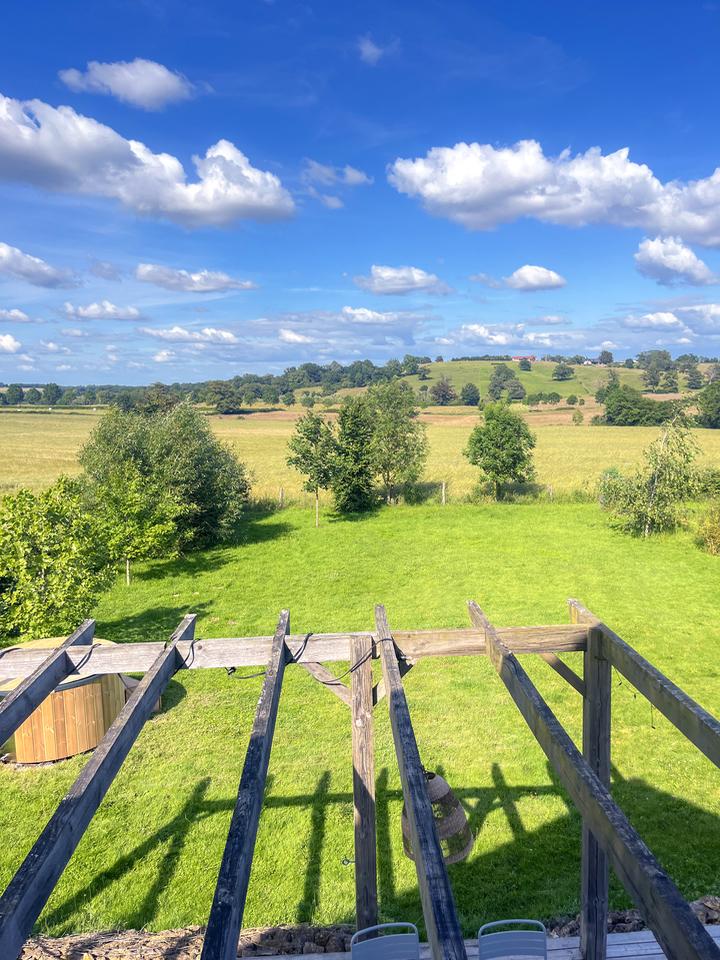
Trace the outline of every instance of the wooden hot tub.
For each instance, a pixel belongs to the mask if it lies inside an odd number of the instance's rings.
[[[16,731],[14,737],[1,750],[13,753],[18,763],[38,763],[63,759],[93,749],[99,742],[124,705],[137,681],[116,674],[86,676],[74,679],[70,677],[59,685]],[[33,640],[23,646],[39,648],[58,647],[67,637]],[[21,681],[0,676],[0,699],[10,693]],[[108,644],[112,642],[95,638],[92,643]]]

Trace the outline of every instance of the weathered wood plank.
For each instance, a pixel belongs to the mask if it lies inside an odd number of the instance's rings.
[[[195,644],[179,643],[178,651],[188,669],[263,666],[269,659],[273,640],[271,636],[237,638],[214,638],[198,640]],[[74,647],[67,654],[72,663],[72,672],[79,677],[93,674],[147,671],[163,648],[163,644],[155,641],[92,647],[85,646]],[[475,629],[454,628],[450,629],[407,631],[399,633],[397,645],[411,661],[426,656],[459,656],[482,655],[486,654],[484,636]],[[586,645],[587,627],[580,625],[561,625],[545,627],[511,627],[498,629],[499,635],[515,653],[564,652],[583,651]],[[300,655],[299,662],[329,662],[350,660],[350,645],[353,637],[370,637],[370,632],[354,633],[296,634],[287,637],[287,646],[292,656]],[[25,677],[39,666],[51,651],[11,648],[0,652],[0,676]]]
[[[585,695],[583,701],[583,756],[604,787],[610,790],[611,748],[611,666],[605,654],[604,635],[592,626],[588,632],[588,644],[584,656]],[[588,824],[584,819],[582,835],[581,889],[581,951],[585,960],[605,960],[607,945],[607,930],[609,869],[607,856],[597,841]]]
[[[585,690],[585,684],[582,678],[580,677],[554,653],[550,652],[540,652],[539,656],[544,660],[567,682],[582,696],[584,696]]]
[[[641,693],[682,733],[716,765],[720,768],[720,722],[683,691],[576,600],[569,600],[569,604],[572,616],[582,623],[596,624],[608,640],[606,647],[608,660]]]
[[[372,694],[373,706],[375,706],[386,696],[386,691],[384,678],[380,678],[373,688]],[[409,673],[415,662],[408,659],[398,659],[398,667],[401,678]]]
[[[39,665],[26,677],[21,684],[0,702],[0,744],[5,743],[15,731],[62,681],[72,672],[73,664],[67,653],[69,648],[77,645],[86,644],[93,639],[95,628],[95,620],[87,619],[60,646],[50,651],[43,651],[44,657]],[[15,674],[4,674],[9,677]]]
[[[9,884],[0,900],[0,956],[5,960],[17,960],[24,943],[55,885],[164,688],[181,665],[177,650],[178,640],[192,638],[196,617],[189,615],[184,618],[164,650],[139,684],[101,741],[70,790],[60,803],[47,825]]]
[[[290,615],[288,610],[283,610],[279,619],[252,728],[236,801],[226,843],[204,941],[201,960],[236,960],[239,935],[248,887],[282,684],[288,652],[286,637],[289,629]]]
[[[348,706],[351,704],[351,694],[350,690],[343,681],[336,678],[323,664],[315,662],[301,660],[298,664],[302,667],[319,682],[325,686]]]
[[[469,610],[473,624],[485,630],[491,660],[517,706],[596,839],[609,858],[618,876],[637,905],[645,921],[653,931],[667,956],[679,960],[720,960],[720,950],[699,922],[670,879],[638,835],[543,699],[514,655],[502,641],[476,603],[470,601]]]
[[[353,777],[356,922],[357,930],[378,924],[377,883],[377,866],[373,710],[373,680],[372,669],[373,641],[367,638],[353,638],[351,649],[352,664],[356,666],[351,675],[351,709]]]
[[[375,608],[377,639],[380,649],[383,673],[388,694],[391,725],[409,824],[425,924],[434,960],[467,960],[455,904],[435,825],[431,804],[428,797],[425,778],[399,670],[396,651],[383,606],[379,605]]]

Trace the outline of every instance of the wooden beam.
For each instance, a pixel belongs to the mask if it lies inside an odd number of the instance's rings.
[[[588,633],[588,645],[584,655],[585,694],[583,700],[583,755],[589,766],[606,789],[610,791],[611,749],[611,665],[605,654],[605,645],[603,633],[592,626]],[[581,882],[580,947],[584,960],[605,960],[607,948],[607,928],[609,885],[609,869],[607,856],[594,835],[587,821],[583,820],[582,843]]]
[[[646,923],[653,931],[665,954],[675,960],[720,960],[720,950],[631,825],[543,699],[514,655],[502,641],[476,603],[470,601],[469,610],[472,624],[485,630],[491,661],[520,711],[599,844],[608,856],[618,876],[637,905]]]
[[[375,706],[386,696],[386,690],[384,678],[380,678],[380,680],[374,685],[372,693],[373,706]],[[401,678],[408,674],[414,665],[414,662],[406,658],[404,659],[398,659],[398,667]]]
[[[569,600],[569,604],[572,616],[580,623],[593,624],[602,631],[607,640],[606,654],[612,665],[641,693],[682,733],[716,765],[720,768],[720,722],[683,691],[576,600]]]
[[[394,641],[388,625],[384,607],[378,604],[375,609],[377,639],[380,649],[383,673],[389,696],[389,712],[410,829],[417,876],[426,928],[433,960],[468,960],[446,867],[438,838],[432,809],[427,792],[426,782],[400,674]]]
[[[324,685],[348,706],[351,704],[351,691],[343,681],[336,678],[323,664],[310,661],[299,661],[299,665],[303,668],[320,683]]]
[[[22,683],[0,702],[0,745],[4,744],[20,726],[58,685],[73,671],[73,665],[66,653],[70,647],[92,641],[95,629],[95,620],[87,619],[58,647],[46,654],[45,658],[32,673],[26,676]]]
[[[288,650],[286,642],[290,619],[289,610],[283,610],[279,619],[252,728],[235,806],[229,830],[202,949],[201,960],[236,960],[240,930],[247,893],[280,696]]]
[[[273,636],[202,639],[193,644],[180,642],[178,652],[188,669],[260,666],[269,662]],[[146,672],[163,649],[163,644],[155,641],[96,646],[76,646],[66,653],[73,665],[72,672],[79,677],[94,674],[129,672]],[[455,628],[398,632],[396,644],[410,661],[425,656],[473,656],[486,654],[484,635],[475,629]],[[499,635],[515,653],[563,652],[585,651],[588,630],[584,625],[544,626],[499,628]],[[350,661],[350,647],[353,637],[371,637],[371,633],[329,633],[325,634],[294,634],[287,637],[287,646],[292,657],[299,655],[299,663]],[[0,676],[24,677],[36,670],[52,651],[18,647],[0,651]]]
[[[351,707],[353,775],[356,924],[357,930],[378,924],[377,885],[374,741],[373,720],[373,680],[372,671],[373,643],[370,639],[360,637],[353,639],[351,651],[352,662],[355,667],[351,675]]]
[[[551,652],[540,652],[539,656],[544,660],[579,693],[584,696],[585,690],[585,684],[582,678],[580,677],[566,664],[555,654]]]
[[[134,742],[170,679],[182,664],[177,652],[177,642],[193,637],[196,617],[188,614],[183,620],[160,655],[134,691],[106,733],[70,790],[60,803],[47,825],[7,887],[0,901],[0,956],[5,960],[17,960],[25,941],[55,885]]]

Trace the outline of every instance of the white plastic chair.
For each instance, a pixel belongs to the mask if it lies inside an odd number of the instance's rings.
[[[533,920],[515,919],[497,921],[484,924],[478,932],[478,940],[479,960],[497,960],[510,957],[527,957],[547,959],[547,936],[545,928],[541,922]],[[512,925],[522,925],[527,929],[499,929]]]
[[[351,939],[351,960],[419,960],[420,955],[419,936],[416,926],[411,923],[385,923],[366,928],[356,932]],[[401,929],[409,932],[380,935],[367,940],[359,939],[369,934],[390,929]]]

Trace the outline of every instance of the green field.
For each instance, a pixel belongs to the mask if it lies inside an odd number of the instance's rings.
[[[315,531],[311,511],[291,509],[248,523],[243,544],[140,568],[129,589],[120,580],[97,607],[98,634],[120,642],[165,638],[188,609],[199,613],[199,637],[272,632],[281,606],[290,606],[294,631],[372,628],[374,602],[386,603],[390,623],[397,628],[466,625],[465,599],[476,598],[498,625],[566,622],[565,598],[576,595],[703,704],[717,711],[720,629],[719,559],[700,552],[685,534],[642,542],[613,533],[593,504],[544,504],[386,508],[364,520],[327,522]],[[148,723],[58,885],[40,926],[51,932],[145,926],[160,929],[206,921],[261,679],[237,680],[220,670],[180,674],[170,685],[163,712]],[[580,819],[550,772],[542,754],[485,657],[420,662],[405,681],[422,758],[427,767],[443,771],[462,799],[477,839],[470,860],[449,868],[464,931],[470,937],[482,921],[512,914],[546,918],[578,911]],[[245,919],[246,926],[301,922],[353,921],[353,873],[341,860],[354,856],[349,717],[344,705],[297,667],[287,668]],[[716,769],[617,677],[613,692],[613,792],[688,899],[720,889],[720,789]],[[35,769],[0,768],[0,883],[5,884],[86,759],[79,758]],[[383,919],[421,920],[414,866],[401,854],[401,794],[385,702],[376,711],[380,901]],[[524,657],[528,669],[571,734],[579,736],[579,696],[541,661]],[[628,902],[613,882],[613,904]]]
[[[624,469],[635,464],[657,433],[656,428],[578,427],[543,422],[550,416],[556,418],[565,414],[546,414],[542,408],[538,414],[528,413],[528,419],[537,436],[535,458],[539,483],[550,486],[555,494],[592,490],[602,470],[614,465]],[[48,414],[0,413],[0,440],[4,452],[0,468],[0,491],[10,491],[24,485],[39,488],[51,483],[60,473],[77,471],[76,454],[98,418],[97,414],[59,413]],[[239,458],[247,464],[253,475],[253,496],[259,500],[277,500],[281,485],[287,498],[309,503],[309,496],[302,493],[302,477],[285,465],[287,441],[294,427],[290,414],[211,417],[214,430],[232,446]],[[461,454],[478,415],[469,408],[433,408],[423,419],[427,424],[430,443],[429,456],[424,478],[432,498],[437,499],[439,486],[445,480],[450,501],[468,498],[477,482],[477,472]],[[720,431],[696,430],[695,434],[703,451],[702,463],[720,467]]]

